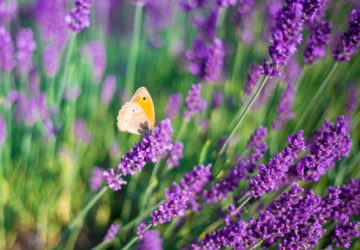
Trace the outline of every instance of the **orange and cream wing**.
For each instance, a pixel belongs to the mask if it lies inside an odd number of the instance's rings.
[[[148,91],[145,87],[140,87],[135,93],[131,100],[131,102],[136,103],[141,106],[148,119],[149,124],[151,129],[154,127],[155,121],[155,111],[153,102],[151,97]]]
[[[140,105],[135,102],[127,102],[121,109],[119,112],[117,119],[117,125],[120,131],[122,131],[140,135],[140,134],[144,134],[147,131],[152,130],[152,127],[153,128],[149,122],[149,120],[143,109]]]

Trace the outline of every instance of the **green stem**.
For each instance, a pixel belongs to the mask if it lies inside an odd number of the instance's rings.
[[[159,170],[161,162],[161,158],[155,165],[152,170],[147,189],[146,189],[144,197],[141,205],[140,214],[141,214],[148,204],[152,194],[154,190],[158,183],[156,176]]]
[[[185,120],[183,120],[181,126],[177,135],[175,139],[175,141],[178,141],[182,139],[184,132],[185,132],[188,125],[189,121]]]
[[[311,100],[306,107],[300,118],[294,131],[298,131],[302,126],[305,120],[308,116],[314,106],[319,100],[319,98],[329,84],[332,77],[338,68],[339,65],[341,65],[337,62],[335,62],[327,75],[327,76],[324,81],[321,85],[320,87],[312,98]]]
[[[265,85],[269,78],[269,76],[266,76],[256,90],[253,95],[251,95],[250,99],[244,104],[245,108],[240,110],[240,113],[238,121],[235,127],[232,131],[228,138],[226,140],[221,149],[219,153],[219,155],[222,155],[224,152],[228,144],[239,128],[243,119],[250,108]]]
[[[6,233],[5,222],[4,212],[5,206],[4,208],[3,202],[0,197],[0,240],[0,249],[6,249],[6,236],[5,231]],[[1,179],[1,175],[0,177]]]
[[[125,81],[127,93],[128,95],[132,93],[133,93],[135,76],[136,66],[136,64],[139,48],[140,39],[141,31],[142,15],[143,11],[143,4],[136,4],[134,23],[130,50],[127,64],[126,77]]]
[[[255,249],[260,246],[262,245],[260,244],[262,244],[264,240],[261,240],[259,241],[250,247],[249,250]]]
[[[241,43],[240,40],[237,44],[237,47],[235,57],[234,65],[232,71],[232,75],[230,85],[233,86],[235,85],[236,76],[238,72],[237,71],[241,62],[242,57],[241,54]]]

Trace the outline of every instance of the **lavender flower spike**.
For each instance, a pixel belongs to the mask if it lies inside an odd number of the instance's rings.
[[[103,104],[108,105],[111,101],[115,92],[116,88],[116,77],[113,75],[111,75],[107,77],[106,78],[104,81],[101,92],[101,100]]]
[[[76,0],[75,3],[75,8],[73,8],[71,12],[66,15],[65,21],[71,30],[77,33],[78,32],[82,31],[83,29],[91,27],[90,26],[90,20],[91,4],[91,0]]]
[[[120,176],[117,176],[114,169],[111,169],[107,171],[103,171],[103,176],[105,179],[107,183],[109,188],[115,191],[121,190],[121,186],[127,184],[127,182],[123,180]]]
[[[154,163],[158,161],[158,157],[162,157],[166,156],[167,151],[172,149],[172,138],[173,132],[170,119],[166,119],[159,122],[158,126],[156,126],[153,133],[146,135],[140,143],[136,145],[128,152],[122,157],[120,162],[117,168],[122,175],[134,174],[140,171],[144,167],[146,163],[150,162]]]
[[[256,198],[262,195],[278,188],[286,180],[288,172],[290,166],[294,164],[295,159],[297,158],[297,154],[305,149],[305,144],[303,136],[303,130],[295,134],[288,137],[288,144],[281,152],[277,154],[271,159],[267,165],[258,165],[259,173],[250,180],[249,187],[252,196]]]
[[[263,71],[263,67],[256,64],[255,63],[252,67],[251,71],[247,77],[247,81],[245,86],[245,90],[244,91],[246,95],[249,95],[255,86],[257,82],[260,78]]]
[[[162,240],[158,231],[156,230],[151,230],[144,233],[143,232],[143,237],[136,249],[139,250],[162,250]]]
[[[15,54],[13,41],[10,34],[4,27],[0,26],[0,45],[1,43],[0,50],[0,70],[11,71],[15,66],[15,58],[14,54]]]
[[[7,127],[4,119],[0,115],[0,146],[1,146],[5,143],[7,136]]]
[[[92,41],[84,46],[82,49],[82,53],[84,57],[89,58],[92,64],[93,72],[93,81],[96,83],[100,82],[103,76],[104,71],[106,67],[105,49],[103,44],[101,42],[97,41]]]
[[[178,115],[180,110],[181,102],[182,98],[180,93],[175,93],[177,94],[170,95],[167,104],[165,108],[165,114],[167,118],[171,119],[175,119]]]
[[[112,224],[109,228],[103,240],[105,241],[105,242],[114,240],[119,230],[119,225],[117,224]]]
[[[33,38],[33,33],[31,29],[29,28],[22,28],[17,35],[16,44],[17,48],[16,57],[18,61],[18,65],[20,72],[28,72],[31,70],[32,66],[32,62],[33,54],[36,48],[36,44]]]
[[[183,144],[180,142],[176,142],[173,146],[172,151],[171,149],[170,154],[168,159],[166,162],[167,167],[170,168],[178,167],[180,163],[180,161],[183,157]]]
[[[319,181],[320,177],[326,173],[327,169],[332,168],[335,162],[348,155],[351,148],[351,141],[349,133],[349,121],[343,116],[339,116],[337,119],[336,124],[331,124],[327,119],[320,130],[316,133],[310,146],[310,155],[302,157],[295,167],[299,177],[303,180]]]
[[[319,59],[325,56],[326,52],[326,45],[330,42],[331,24],[328,22],[322,22],[316,26],[313,31],[309,38],[309,41],[304,53],[304,62],[307,64],[313,64]]]
[[[186,110],[184,113],[184,119],[188,121],[195,115],[205,110],[207,106],[207,104],[206,100],[202,99],[201,96],[201,88],[202,88],[201,84],[193,84],[186,98]]]
[[[225,47],[221,39],[215,37],[212,43],[209,47],[208,54],[207,58],[205,62],[204,74],[204,80],[208,82],[215,82],[219,80],[224,62],[225,52]]]
[[[346,62],[350,60],[352,56],[356,55],[357,49],[360,45],[360,7],[355,8],[357,9],[352,10],[350,17],[349,24],[349,30],[342,35],[338,43],[334,49],[333,52],[333,56],[335,60],[342,62]]]
[[[103,181],[103,170],[101,168],[97,167],[95,167],[92,172],[92,173],[89,184],[90,185],[90,189],[94,192],[98,190],[101,186]]]

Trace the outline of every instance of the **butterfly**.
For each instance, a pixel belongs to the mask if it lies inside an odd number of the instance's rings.
[[[135,134],[142,135],[153,130],[155,122],[155,111],[152,99],[148,91],[145,87],[140,87],[135,93],[131,100],[123,105],[118,114],[117,119],[117,126],[120,131],[127,132]]]

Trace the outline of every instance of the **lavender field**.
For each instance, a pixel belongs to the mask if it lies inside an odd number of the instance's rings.
[[[27,0],[0,0],[0,249],[127,249],[147,250],[178,249],[212,250],[223,249],[360,249],[360,0],[354,0]]]

